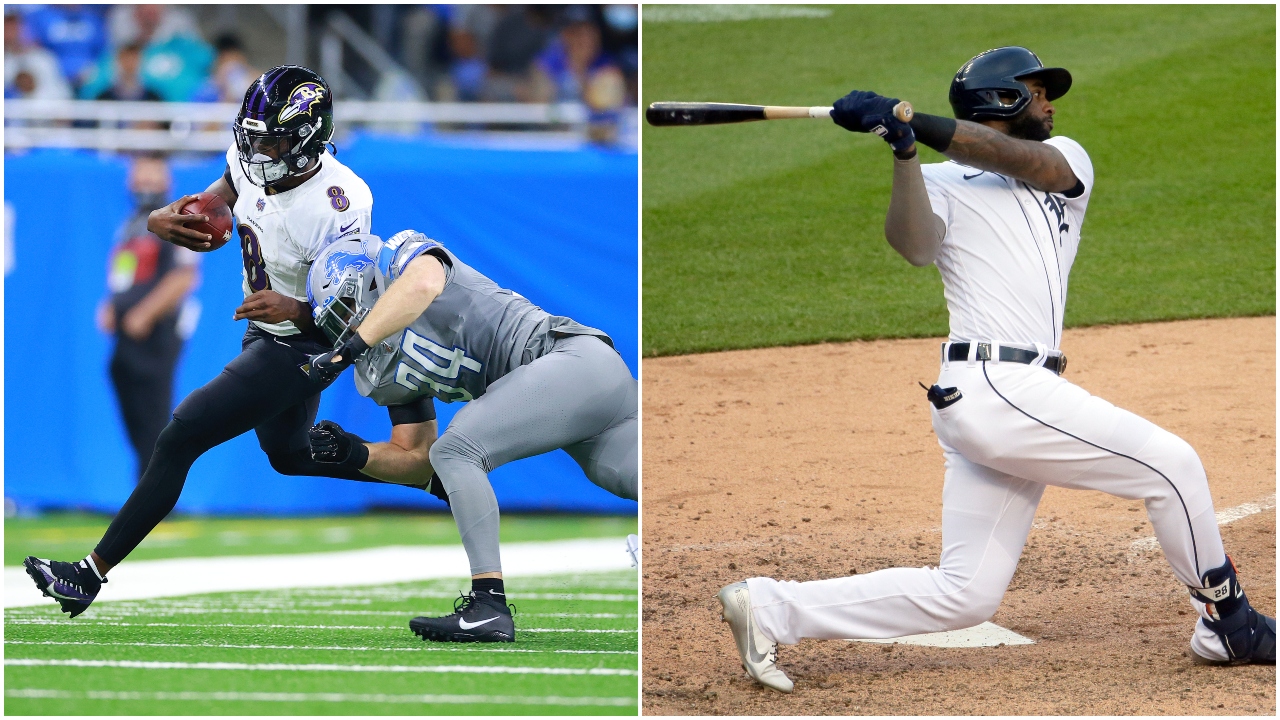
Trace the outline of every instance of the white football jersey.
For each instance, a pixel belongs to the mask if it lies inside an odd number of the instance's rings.
[[[1019,180],[965,166],[954,161],[925,165],[922,169],[933,212],[943,219],[947,230],[935,261],[941,274],[950,317],[950,341],[988,341],[1027,345],[1042,344],[1053,351],[1059,349],[1069,275],[1079,244],[1081,230],[1095,175],[1088,154],[1077,142],[1065,137],[1053,137],[1045,142],[1061,151],[1084,189],[1076,198],[1038,190]]]
[[[246,297],[256,291],[270,289],[297,300],[307,302],[307,279],[310,266],[323,248],[338,237],[371,232],[372,195],[365,182],[326,151],[320,155],[321,169],[301,185],[290,190],[272,194],[245,178],[234,144],[226,155],[233,184],[238,197],[233,209],[243,262],[243,292]],[[274,335],[292,335],[300,332],[291,321],[272,324],[250,321]]]

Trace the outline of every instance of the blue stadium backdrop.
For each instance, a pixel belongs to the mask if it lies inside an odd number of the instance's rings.
[[[125,159],[82,152],[45,150],[6,157],[4,193],[14,232],[4,284],[5,359],[4,494],[25,509],[81,508],[115,512],[133,488],[134,466],[106,372],[111,340],[94,329],[94,308],[104,292],[108,255],[116,228],[130,211]],[[366,180],[374,193],[373,231],[383,237],[410,226],[442,241],[468,263],[552,313],[568,315],[610,333],[634,375],[638,367],[637,155],[599,150],[571,151],[490,149],[365,134],[341,145],[339,157]],[[330,479],[284,477],[273,472],[251,432],[207,453],[194,465],[177,508],[180,512],[222,514],[301,514],[353,512],[388,506],[444,509],[444,504],[418,490]],[[205,257],[198,299],[204,311],[180,362],[175,402],[219,372],[238,351],[246,323],[230,319],[241,297],[241,258],[236,239]],[[592,485],[563,450],[503,466],[490,476],[504,511],[567,511],[635,513],[636,503],[618,499]],[[390,427],[385,411],[357,394],[349,371],[324,396],[319,413],[368,438],[386,438]],[[200,191],[223,172],[222,158],[174,163],[175,195]],[[443,427],[458,407],[437,402]]]

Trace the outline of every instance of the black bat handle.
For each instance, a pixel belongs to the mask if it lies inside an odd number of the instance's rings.
[[[668,102],[658,102],[650,105],[646,110],[646,119],[649,124],[656,126],[674,126],[719,124],[766,120],[764,106],[722,103]]]

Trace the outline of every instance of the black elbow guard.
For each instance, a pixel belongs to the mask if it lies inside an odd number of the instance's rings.
[[[957,123],[955,119],[921,113],[915,113],[910,123],[917,141],[940,153],[945,152],[949,146],[957,127]]]

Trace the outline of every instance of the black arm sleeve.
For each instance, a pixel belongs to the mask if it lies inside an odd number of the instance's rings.
[[[223,177],[224,181],[234,192],[235,188],[230,169],[228,162],[225,166]]]
[[[916,112],[909,123],[918,141],[938,152],[945,152],[949,146],[957,128],[957,122],[953,119]]]
[[[415,424],[436,419],[436,415],[433,399],[429,396],[424,396],[407,404],[392,406],[387,408],[392,425]]]

